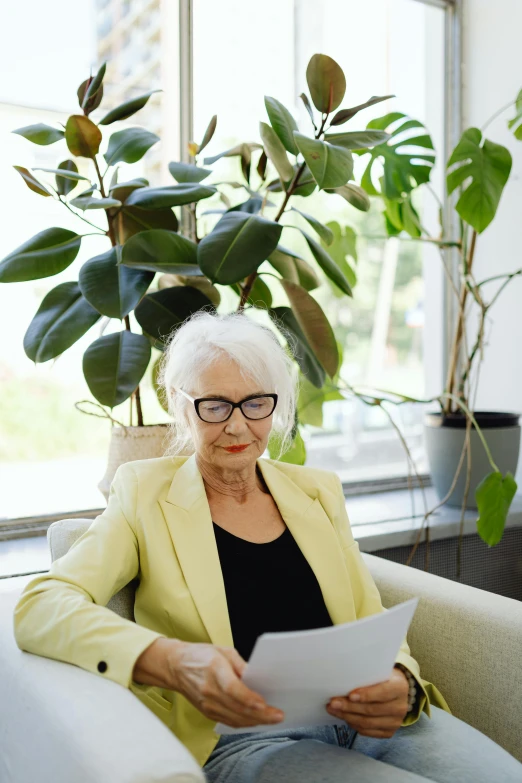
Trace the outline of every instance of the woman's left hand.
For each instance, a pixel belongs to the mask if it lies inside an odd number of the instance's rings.
[[[408,709],[408,702],[409,684],[406,675],[399,668],[394,668],[389,680],[370,686],[355,689],[346,696],[332,697],[327,706],[328,713],[343,720],[362,735],[379,738],[390,738],[402,724]],[[357,694],[361,697],[359,701],[352,701],[351,697]]]

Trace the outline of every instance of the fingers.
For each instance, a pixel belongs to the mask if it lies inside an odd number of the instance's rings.
[[[332,708],[334,714],[339,714],[371,716],[377,716],[398,715],[407,708],[407,699],[401,698],[395,699],[388,702],[376,702],[368,703],[352,702],[348,699],[344,697],[337,697],[329,702],[328,707]]]
[[[263,723],[277,723],[285,716],[280,710],[266,704],[262,696],[248,688],[237,676],[229,662],[228,656],[216,665],[214,672],[215,676],[215,688],[205,695],[214,705],[218,705],[239,718],[247,718],[252,721],[251,725]]]

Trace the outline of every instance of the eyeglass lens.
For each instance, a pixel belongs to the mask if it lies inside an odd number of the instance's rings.
[[[202,401],[199,405],[199,413],[202,419],[211,423],[215,423],[223,421],[228,417],[232,409],[231,403],[219,400]],[[241,406],[241,410],[246,417],[250,419],[261,419],[270,415],[274,407],[274,399],[270,397],[260,397],[244,401]]]

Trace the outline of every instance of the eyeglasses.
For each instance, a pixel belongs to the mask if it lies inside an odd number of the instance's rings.
[[[177,389],[181,394],[194,403],[195,409],[198,416],[201,420],[207,423],[222,423],[230,418],[235,408],[240,408],[245,418],[252,420],[260,420],[266,418],[272,414],[276,406],[278,398],[278,394],[252,395],[236,403],[224,399],[208,398],[201,398],[195,399],[182,390]]]

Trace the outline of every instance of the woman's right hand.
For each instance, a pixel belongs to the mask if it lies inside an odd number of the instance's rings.
[[[168,646],[167,663],[172,683],[171,688],[179,692],[209,719],[237,728],[257,725],[278,723],[285,717],[283,712],[267,704],[262,696],[248,688],[240,679],[246,664],[244,660],[234,648],[201,643],[189,643],[176,640],[169,640],[177,643]]]

